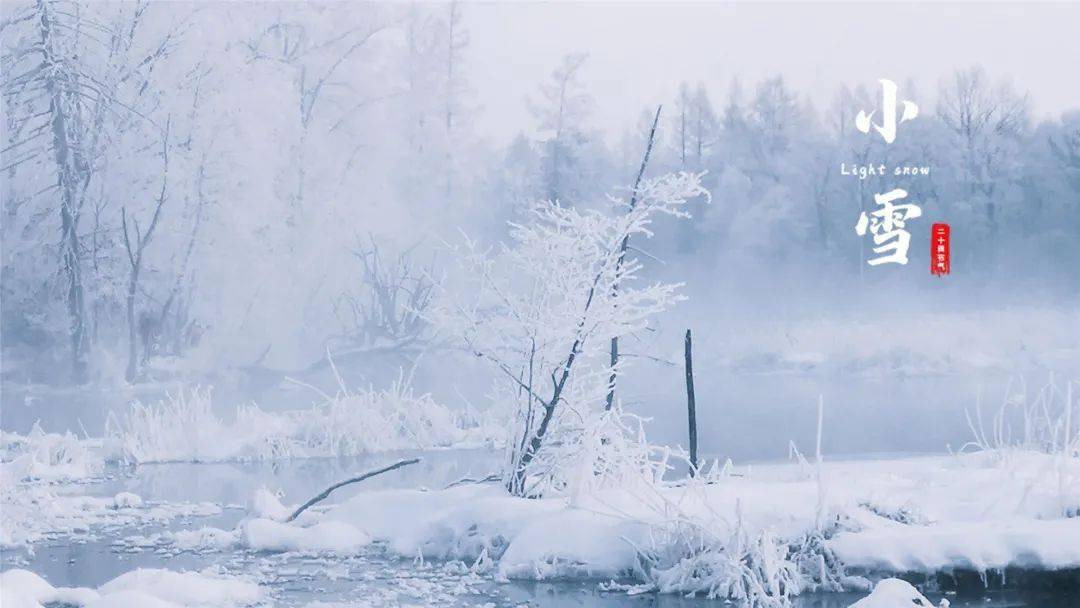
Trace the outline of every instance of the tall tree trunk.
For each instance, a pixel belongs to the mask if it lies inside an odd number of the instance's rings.
[[[653,146],[657,127],[662,106],[658,106],[650,130],[646,148],[634,184],[630,202],[630,211],[635,208],[637,201],[637,191],[646,168]],[[610,363],[611,369],[609,379],[609,386],[606,399],[605,410],[610,410],[613,406],[617,373],[617,365],[619,358],[618,335],[611,338],[610,351]],[[618,290],[618,276],[623,264],[628,247],[629,235],[627,234],[623,239],[620,245],[620,252],[616,264],[616,281],[613,289]]]
[[[70,127],[64,104],[65,93],[55,73],[44,78],[46,92],[49,97],[54,160],[57,170],[60,199],[62,266],[68,282],[67,303],[70,325],[72,380],[78,383],[86,381],[85,338],[85,314],[84,289],[80,264],[80,248],[78,234],[79,211],[77,202],[79,185],[77,160],[71,147]],[[61,62],[54,54],[52,37],[54,25],[50,13],[50,8],[46,2],[39,0],[40,26],[44,62],[54,73],[62,69]]]
[[[137,333],[134,305],[135,298],[138,279],[139,269],[135,268],[130,276],[128,288],[126,296],[126,315],[128,327],[128,362],[126,370],[125,377],[128,382],[134,382],[137,376],[138,368]]]

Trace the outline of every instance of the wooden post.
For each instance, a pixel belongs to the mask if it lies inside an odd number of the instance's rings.
[[[691,331],[689,328],[685,333],[684,348],[684,362],[687,397],[688,417],[690,461],[691,465],[690,476],[695,476],[698,468],[696,408],[693,376],[692,357],[692,342]]]

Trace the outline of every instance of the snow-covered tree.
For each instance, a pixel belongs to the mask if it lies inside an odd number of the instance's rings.
[[[1001,222],[1001,208],[1019,160],[1019,141],[1029,128],[1029,103],[1026,96],[1017,94],[1008,82],[993,84],[983,68],[976,66],[959,70],[940,88],[937,115],[951,133],[954,152],[951,156],[963,186],[961,193],[973,207],[982,207],[981,217],[991,243],[996,238]]]
[[[67,337],[74,380],[85,381],[87,376],[87,353],[96,330],[93,314],[102,298],[109,298],[108,254],[101,250],[115,235],[103,221],[116,209],[109,202],[127,196],[138,199],[148,194],[137,181],[122,190],[105,187],[108,173],[153,157],[141,152],[161,135],[161,122],[152,116],[162,101],[151,79],[154,68],[174,46],[176,31],[146,35],[147,4],[86,6],[53,0],[41,0],[14,5],[3,22],[3,76],[5,156],[4,169],[9,185],[5,203],[4,286],[6,305],[24,311],[37,309],[37,330]],[[59,329],[51,312],[39,304],[64,300],[68,327]],[[11,327],[5,318],[5,329],[19,334],[34,327]]]
[[[627,199],[611,197],[616,213],[563,206],[553,200],[534,203],[526,220],[512,226],[509,244],[486,251],[470,240],[460,251],[461,281],[453,293],[445,293],[438,314],[442,327],[461,340],[467,351],[493,365],[503,381],[502,399],[514,410],[510,464],[506,479],[509,489],[520,496],[566,487],[566,461],[547,457],[555,445],[564,445],[582,431],[581,424],[603,409],[609,385],[608,348],[611,337],[631,334],[648,327],[653,317],[679,299],[677,284],[663,283],[643,285],[638,278],[642,265],[633,254],[623,259],[621,246],[626,237],[649,237],[651,224],[658,215],[684,216],[686,200],[705,194],[698,174],[679,173],[641,182],[632,207]]]

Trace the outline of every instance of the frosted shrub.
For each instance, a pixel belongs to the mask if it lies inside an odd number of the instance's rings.
[[[426,449],[479,444],[493,441],[498,432],[497,426],[472,413],[461,415],[438,403],[428,394],[416,395],[405,378],[400,378],[387,389],[348,391],[343,388],[335,395],[324,395],[324,400],[305,410],[268,412],[255,405],[237,405],[231,422],[214,414],[210,389],[197,387],[180,391],[153,405],[134,402],[124,416],[109,416],[106,435],[117,447],[122,459],[129,462],[263,460],[304,457],[334,457],[401,449]]]
[[[638,548],[638,575],[646,583],[633,589],[702,596],[736,602],[746,606],[768,608],[789,606],[792,597],[811,590],[839,591],[843,570],[838,561],[825,546],[826,531],[815,530],[798,539],[781,539],[769,528],[754,530],[744,524],[738,505],[733,522],[707,508],[704,515],[691,513],[674,504],[668,504],[665,518],[651,526],[651,546]]]
[[[230,446],[225,443],[224,425],[213,412],[210,388],[196,386],[167,393],[165,398],[155,404],[146,405],[137,400],[131,403],[127,412],[121,418],[111,413],[106,422],[106,437],[113,443],[125,460],[132,462],[211,461],[227,459]]]
[[[582,416],[568,415],[569,420],[557,423],[548,440],[529,464],[526,473],[529,484],[525,489],[525,495],[554,495],[565,494],[575,497],[605,489],[616,488],[630,491],[658,485],[669,468],[667,462],[668,449],[649,444],[645,436],[642,418],[624,412],[618,403],[611,410],[587,412]]]
[[[461,417],[435,401],[429,394],[416,395],[407,381],[400,377],[386,390],[369,389],[355,392],[342,391],[318,405],[297,420],[304,443],[317,452],[337,455],[410,448],[426,449],[459,445],[466,442],[470,436]]]
[[[818,522],[796,536],[784,537],[777,535],[771,525],[744,521],[741,501],[736,499],[733,513],[718,512],[715,500],[718,486],[727,482],[727,465],[722,469],[715,463],[710,470],[684,480],[664,482],[658,476],[652,483],[641,486],[634,496],[649,514],[641,520],[650,527],[648,546],[635,546],[639,562],[635,574],[644,583],[627,590],[696,595],[736,602],[744,606],[769,608],[788,606],[792,597],[807,591],[840,591],[845,568],[825,542],[845,527],[843,518],[826,514],[824,488],[819,479]],[[673,453],[666,456],[689,461],[686,453]],[[682,485],[682,491],[672,494],[663,489]],[[669,468],[665,459],[662,463],[665,470]]]
[[[638,576],[646,583],[631,590],[639,592],[649,590],[741,602],[745,605],[766,607],[786,606],[790,598],[803,590],[804,582],[797,565],[790,559],[788,546],[775,538],[768,529],[752,535],[743,524],[741,514],[737,512],[734,523],[711,511],[706,516],[692,514],[663,499],[658,506],[666,511],[660,521],[651,526],[650,547],[637,547],[638,561]]]
[[[1021,377],[1018,382],[1009,381],[999,409],[988,420],[984,415],[981,401],[976,403],[974,412],[965,412],[974,439],[962,448],[1002,451],[1008,449],[1032,450],[1073,456],[1080,455],[1080,434],[1077,430],[1076,394],[1074,390],[1075,381],[1058,382],[1051,374],[1049,381],[1038,390],[1033,397],[1029,395],[1026,381]]]
[[[13,481],[36,480],[52,481],[85,479],[100,475],[105,461],[88,441],[80,440],[70,432],[62,434],[44,432],[36,422],[29,433],[24,436],[11,433],[0,433],[0,458],[4,471],[4,477]]]

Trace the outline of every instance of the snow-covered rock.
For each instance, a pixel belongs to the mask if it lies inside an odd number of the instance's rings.
[[[933,604],[914,587],[909,583],[900,579],[890,578],[879,582],[868,596],[850,605],[849,608],[933,608]]]
[[[133,493],[127,492],[122,492],[115,495],[113,499],[113,508],[119,509],[126,508],[134,508],[143,506],[143,501],[141,497]]]
[[[259,488],[253,494],[249,510],[256,516],[277,521],[284,521],[290,516],[292,511],[283,505],[278,496],[265,488]]]

